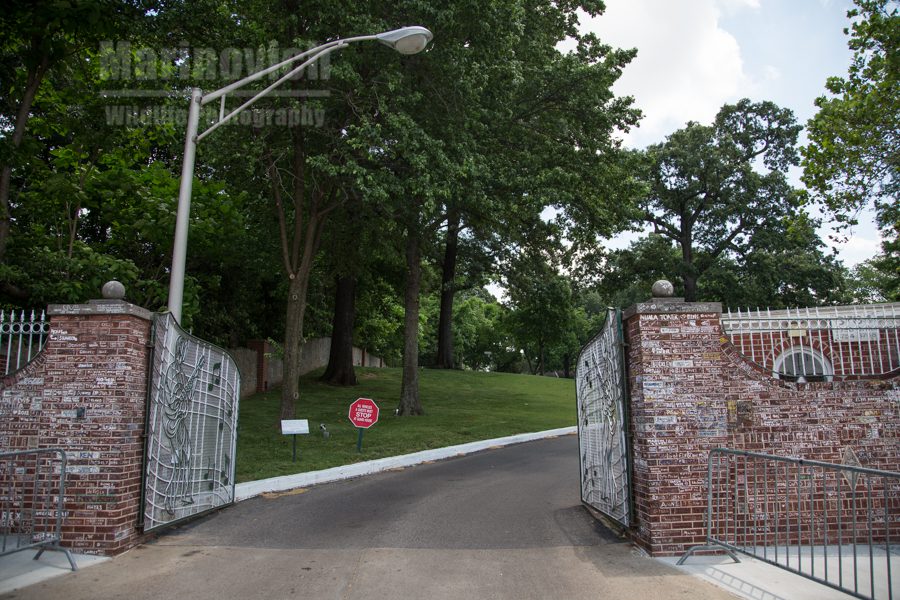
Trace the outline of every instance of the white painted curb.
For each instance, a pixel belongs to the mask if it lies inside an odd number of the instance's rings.
[[[317,471],[277,477],[237,484],[235,490],[235,502],[243,501],[267,492],[277,492],[358,477],[385,471],[472,453],[491,448],[541,439],[573,434],[577,432],[576,426],[538,432],[522,434],[423,451],[411,454],[374,460]]]

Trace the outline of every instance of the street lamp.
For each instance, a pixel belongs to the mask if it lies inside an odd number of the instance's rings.
[[[326,43],[294,56],[208,94],[203,94],[200,88],[192,88],[189,108],[183,164],[178,201],[168,302],[168,309],[177,323],[181,323],[189,216],[196,151],[197,143],[254,103],[319,59],[352,43],[363,41],[377,41],[403,54],[414,54],[422,51],[434,36],[426,27],[410,26],[378,34],[345,38]],[[225,112],[225,101],[227,94],[282,68],[305,58],[303,62],[273,83],[227,114]],[[220,99],[219,119],[199,134],[199,118],[201,107]]]

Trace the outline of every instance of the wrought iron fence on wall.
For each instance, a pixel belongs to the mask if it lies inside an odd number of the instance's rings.
[[[58,449],[38,449],[34,450],[0,452],[0,556],[31,549],[37,549],[36,560],[47,549],[63,551],[73,571],[78,569],[69,550],[60,546],[62,522],[65,516],[66,462],[65,451]]]
[[[740,552],[859,598],[872,600],[900,596],[900,504],[900,473],[866,468],[851,464],[837,464],[720,448],[710,451],[707,479],[707,544],[690,548],[677,563],[682,564],[697,551],[724,550],[736,561]]]
[[[776,310],[730,310],[722,316],[722,327],[731,342],[744,357],[775,377],[803,381],[823,381],[893,376],[900,373],[900,302],[892,304]]]
[[[35,310],[27,311],[23,310],[19,311],[0,311],[0,372],[5,375],[13,372],[25,366],[41,352],[49,336],[50,324],[45,315],[45,311],[41,311],[39,316]]]

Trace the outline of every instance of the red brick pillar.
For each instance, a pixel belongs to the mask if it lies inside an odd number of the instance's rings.
[[[705,475],[709,450],[728,443],[727,411],[723,377],[724,364],[721,359],[720,303],[687,303],[677,298],[656,298],[652,301],[633,306],[624,313],[628,357],[633,441],[633,472],[636,528],[636,541],[654,555],[676,555],[690,545],[703,543],[705,538],[704,517],[706,509]]]
[[[63,544],[78,551],[102,554],[115,554],[135,545],[141,537],[141,503],[145,421],[149,370],[149,348],[152,314],[144,309],[120,300],[96,300],[84,305],[51,305],[48,311],[51,320],[49,341],[41,354],[25,368],[3,379],[0,388],[0,447],[6,449],[61,448],[66,451],[68,461],[65,503],[67,514],[63,528]]]

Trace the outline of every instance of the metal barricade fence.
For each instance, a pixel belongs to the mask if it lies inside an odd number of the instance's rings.
[[[705,544],[690,548],[677,562],[680,566],[695,552],[715,550],[724,551],[738,563],[737,553],[745,554],[859,598],[869,599],[894,598],[894,586],[900,584],[892,570],[900,558],[900,499],[900,473],[860,467],[718,448],[710,452],[707,479],[707,539]]]
[[[37,549],[36,560],[48,549],[61,551],[65,554],[73,571],[78,570],[75,561],[69,550],[60,546],[62,521],[65,515],[64,505],[66,472],[66,456],[64,451],[59,449],[39,449],[33,450],[0,452],[0,556],[31,549]]]

